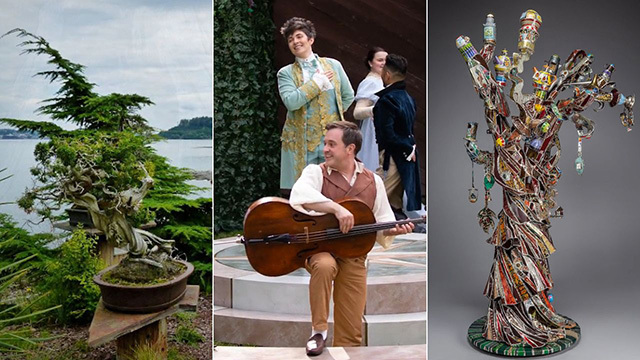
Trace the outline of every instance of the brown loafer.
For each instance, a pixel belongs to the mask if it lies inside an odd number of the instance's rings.
[[[307,343],[306,348],[306,352],[308,356],[315,356],[319,355],[323,352],[325,345],[325,341],[323,338],[322,334],[316,334],[310,338]]]

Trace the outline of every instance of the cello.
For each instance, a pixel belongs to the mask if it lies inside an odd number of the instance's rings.
[[[239,241],[244,244],[247,257],[251,265],[258,273],[268,276],[277,276],[284,275],[304,266],[308,257],[321,252],[328,252],[338,257],[351,258],[366,255],[374,245],[377,231],[393,228],[397,225],[412,223],[426,223],[426,217],[396,221],[377,223],[372,211],[364,202],[354,199],[345,199],[337,202],[354,215],[354,226],[348,233],[342,233],[339,229],[339,222],[333,214],[313,216],[302,213],[292,208],[286,199],[275,197],[265,197],[254,202],[245,213],[243,235]]]

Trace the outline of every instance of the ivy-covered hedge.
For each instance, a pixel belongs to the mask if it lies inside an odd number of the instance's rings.
[[[271,1],[217,0],[214,4],[214,207],[214,233],[241,229],[244,214],[248,206],[260,197],[276,195],[279,189],[279,131],[276,116],[277,106],[276,74],[272,64],[274,51],[274,25],[271,18]]]

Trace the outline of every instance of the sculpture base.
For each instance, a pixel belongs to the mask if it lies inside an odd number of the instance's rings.
[[[467,338],[470,344],[483,351],[504,356],[523,357],[528,357],[553,354],[566,350],[578,342],[581,331],[579,325],[572,329],[566,329],[567,337],[556,341],[548,343],[544,346],[539,348],[534,348],[527,344],[523,344],[511,346],[505,343],[496,341],[488,340],[483,337],[483,329],[487,319],[485,315],[471,324],[468,330],[468,334]]]

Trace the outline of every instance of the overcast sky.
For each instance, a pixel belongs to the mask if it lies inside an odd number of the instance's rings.
[[[94,91],[102,95],[113,93],[136,93],[150,98],[156,104],[142,109],[141,114],[157,129],[167,129],[176,125],[179,120],[212,114],[212,59],[213,33],[211,0],[108,0],[25,0],[21,1],[3,1],[0,5],[0,33],[19,27],[43,37],[68,60],[85,65],[85,74],[89,81],[96,84]],[[22,49],[16,46],[22,40],[13,35],[0,39],[0,117],[43,120],[49,119],[34,112],[41,100],[53,97],[60,83],[49,84],[43,77],[32,77],[36,72],[51,69],[46,56],[30,54],[19,55]],[[71,128],[69,124],[57,123],[66,128]]]

